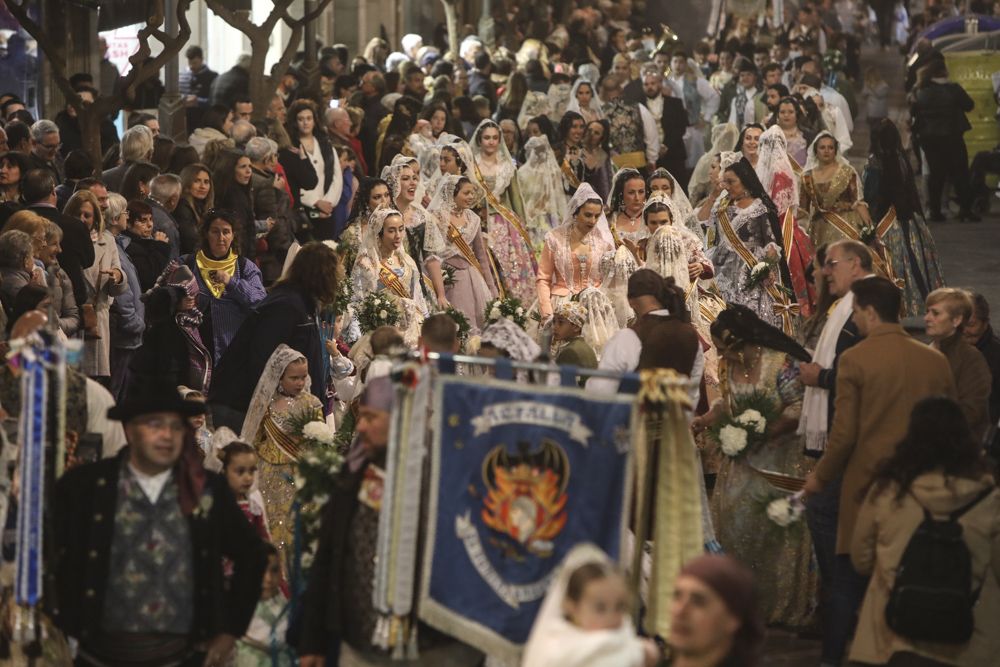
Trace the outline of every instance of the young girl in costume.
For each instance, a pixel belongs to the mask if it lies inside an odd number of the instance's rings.
[[[273,352],[257,385],[242,428],[240,439],[254,445],[258,458],[258,480],[267,519],[267,528],[285,566],[292,553],[294,530],[294,519],[292,508],[296,490],[295,481],[300,440],[299,427],[311,421],[322,421],[322,408],[319,400],[308,391],[311,381],[305,356],[282,343]]]
[[[268,556],[268,562],[262,583],[261,596],[250,624],[245,635],[237,642],[234,663],[237,667],[290,667],[295,664],[294,653],[284,640],[288,630],[289,608],[288,599],[281,589],[281,567],[278,553],[273,545],[266,545]]]
[[[657,663],[661,655],[654,642],[637,636],[628,614],[630,607],[629,598],[624,579],[601,550],[591,544],[583,544],[573,549],[568,555],[556,580],[547,593],[526,645],[522,667],[547,667],[554,664],[563,667],[651,667]]]

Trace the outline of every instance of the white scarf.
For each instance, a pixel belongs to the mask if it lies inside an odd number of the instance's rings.
[[[805,447],[808,452],[823,452],[827,444],[829,407],[828,402],[829,390],[818,387],[808,386],[805,391],[801,416],[797,433],[805,436]],[[850,291],[835,304],[822,331],[812,360],[824,369],[831,368],[836,356],[836,348],[840,333],[853,312],[854,294]]]

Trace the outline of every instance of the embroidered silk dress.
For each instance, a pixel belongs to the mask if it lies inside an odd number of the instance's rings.
[[[723,457],[711,501],[712,516],[717,539],[725,552],[752,568],[758,589],[765,623],[795,628],[807,627],[812,619],[817,588],[817,571],[812,565],[812,542],[804,519],[784,529],[772,522],[766,514],[767,502],[787,494],[775,488],[758,471],[776,472],[803,479],[811,471],[812,461],[803,455],[800,439],[793,428],[754,447],[749,446],[737,458]],[[740,397],[763,391],[773,401],[782,419],[797,420],[801,411],[803,389],[794,360],[783,353],[764,348],[757,366],[759,377],[755,383],[729,366],[723,382],[723,399],[730,410],[734,409]]]
[[[745,289],[749,268],[743,258],[738,254],[730,240],[722,230],[719,218],[719,207],[726,199],[722,198],[713,205],[710,221],[717,243],[709,252],[709,258],[714,264],[716,285],[725,302],[742,304],[752,309],[760,318],[776,327],[782,327],[781,317],[773,311],[775,300],[760,283],[751,289]],[[741,209],[733,204],[729,204],[727,211],[731,227],[735,235],[758,261],[763,261],[769,250],[780,254],[780,248],[769,223],[766,208],[760,200],[754,200],[747,208]]]
[[[260,424],[254,444],[258,457],[258,485],[265,504],[267,527],[274,545],[277,549],[286,579],[288,575],[288,565],[292,557],[294,538],[294,517],[292,509],[296,491],[295,479],[297,468],[297,459],[292,452],[297,452],[299,438],[294,433],[292,424],[303,414],[313,412],[315,420],[322,420],[322,405],[309,391],[304,391],[279,410],[275,405],[276,401],[281,395],[275,392]]]
[[[862,194],[860,180],[854,168],[845,164],[839,164],[832,178],[826,181],[817,181],[815,169],[810,169],[803,174],[800,207],[810,212],[811,226],[809,233],[815,247],[847,238],[845,234],[827,220],[824,212],[833,212],[856,230],[860,230],[863,223],[855,205],[862,201]]]

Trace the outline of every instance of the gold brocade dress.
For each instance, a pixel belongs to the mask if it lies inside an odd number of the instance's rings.
[[[847,238],[844,233],[828,221],[822,211],[835,213],[857,231],[864,223],[855,206],[862,200],[860,180],[856,172],[851,166],[841,164],[830,181],[820,182],[815,180],[815,170],[809,170],[803,175],[799,206],[809,212],[811,221],[809,235],[815,247]]]
[[[298,416],[310,411],[315,412],[315,420],[322,420],[322,407],[319,401],[307,390],[292,400],[286,408],[279,410],[274,408],[274,399],[280,398],[278,394],[273,397],[272,402],[260,425],[255,443],[258,457],[258,486],[264,501],[268,528],[272,541],[278,552],[283,571],[287,579],[294,541],[294,516],[292,510],[296,492],[297,457],[299,437],[292,433],[288,423],[291,417],[295,416],[297,422],[301,422]]]
[[[784,529],[771,521],[766,514],[767,503],[774,498],[788,494],[775,488],[754,468],[804,478],[812,468],[812,461],[803,455],[800,440],[794,429],[743,452],[737,459],[723,455],[710,505],[717,539],[725,552],[741,561],[753,570],[766,624],[801,629],[810,625],[815,608],[818,582],[811,540],[804,516],[797,522]],[[780,352],[764,349],[761,357],[759,383],[747,384],[729,368],[724,398],[732,410],[734,400],[761,390],[770,395],[781,417],[798,420],[804,390],[794,360]]]

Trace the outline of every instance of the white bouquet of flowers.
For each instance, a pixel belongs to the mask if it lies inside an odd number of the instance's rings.
[[[747,409],[736,418],[737,422],[750,428],[757,434],[763,434],[766,428],[767,422],[766,418],[757,410],[753,409]]]
[[[774,499],[767,505],[766,512],[769,519],[774,523],[783,528],[786,528],[798,522],[806,509],[802,500],[802,491],[790,496],[785,496]]]
[[[719,438],[721,448],[724,454],[730,457],[736,457],[745,450],[748,443],[749,435],[747,430],[733,425],[726,425],[720,429]]]

